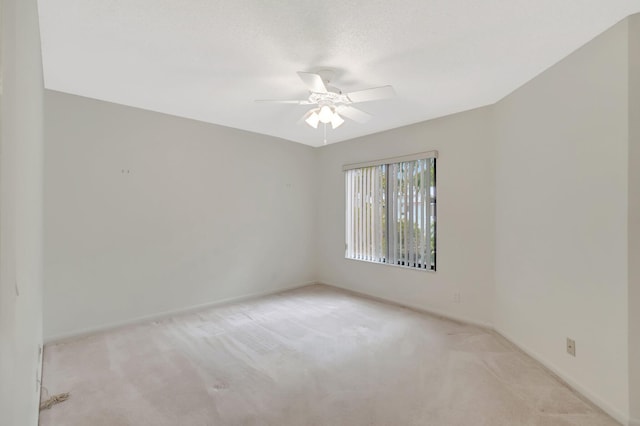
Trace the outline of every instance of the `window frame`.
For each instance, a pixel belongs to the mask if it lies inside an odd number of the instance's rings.
[[[345,174],[345,225],[344,229],[345,241],[345,259],[398,267],[410,270],[437,272],[437,167],[438,151],[428,151],[409,155],[378,160],[344,165],[343,170]],[[433,170],[433,175],[429,174],[428,199],[421,199],[420,203],[425,202],[424,207],[425,211],[431,213],[423,217],[428,217],[429,227],[426,231],[429,246],[433,245],[433,250],[429,250],[429,261],[417,262],[418,256],[414,264],[401,264],[409,261],[404,258],[390,262],[397,257],[391,255],[392,246],[397,247],[397,241],[394,236],[393,244],[390,237],[393,225],[389,219],[392,211],[397,212],[390,204],[391,194],[397,194],[397,181],[390,178],[393,166],[401,163],[416,162],[420,160],[430,160],[428,170]],[[349,231],[348,217],[353,211],[353,194],[348,191],[349,184],[348,171],[358,169],[363,169],[376,166],[384,166],[386,187],[384,193],[384,216],[387,222],[382,224],[385,229],[386,246],[383,250],[384,255],[382,261],[367,259],[362,254],[350,256],[354,250],[349,250],[349,241],[354,239],[348,235]],[[414,211],[417,204],[413,201],[410,208]],[[415,223],[413,216],[409,215],[411,219],[411,225]],[[411,170],[415,173],[412,165]]]

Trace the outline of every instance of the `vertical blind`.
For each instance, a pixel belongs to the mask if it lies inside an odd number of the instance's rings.
[[[379,262],[383,262],[386,257],[386,222],[384,218],[386,211],[386,165],[375,166],[348,170],[346,179],[347,207],[346,231],[347,241],[347,258]]]
[[[346,169],[346,258],[385,263],[422,269],[435,270],[436,242],[436,201],[435,158],[422,158],[416,160]]]

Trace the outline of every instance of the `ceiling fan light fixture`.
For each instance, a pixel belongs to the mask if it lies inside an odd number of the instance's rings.
[[[318,115],[319,117],[320,122],[327,124],[331,122],[334,115],[332,108],[329,106],[326,105],[322,106]]]
[[[337,113],[334,113],[332,118],[331,121],[332,129],[335,129],[344,123],[345,120]]]
[[[332,129],[336,129],[342,125],[346,119],[352,120],[358,123],[364,123],[371,119],[371,115],[351,105],[356,103],[374,101],[393,97],[395,93],[392,86],[375,87],[347,93],[343,93],[339,88],[329,85],[334,74],[334,70],[322,70],[316,73],[299,71],[298,75],[307,88],[309,94],[307,99],[279,100],[256,100],[256,102],[301,105],[312,107],[298,120],[298,124],[305,122],[314,129],[318,129],[320,123],[322,123],[326,142],[327,124],[331,124]]]
[[[306,118],[305,122],[310,126],[313,128],[317,128],[320,121],[320,117],[316,111],[314,111]]]

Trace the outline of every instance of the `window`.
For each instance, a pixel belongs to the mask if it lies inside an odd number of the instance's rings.
[[[371,163],[345,166],[346,178],[346,258],[401,266],[432,271],[436,271],[436,165],[437,151]]]

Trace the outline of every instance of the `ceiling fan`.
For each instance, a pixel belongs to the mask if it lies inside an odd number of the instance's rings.
[[[330,124],[334,130],[345,122],[344,117],[362,124],[370,119],[371,115],[350,105],[357,103],[390,98],[396,96],[393,87],[389,85],[362,90],[348,93],[344,93],[339,89],[329,84],[334,74],[333,70],[323,70],[316,73],[306,72],[297,72],[298,76],[307,87],[310,93],[308,98],[303,100],[256,100],[256,102],[293,104],[300,105],[316,105],[302,117],[301,121],[305,121],[310,127],[317,128],[319,123]]]

